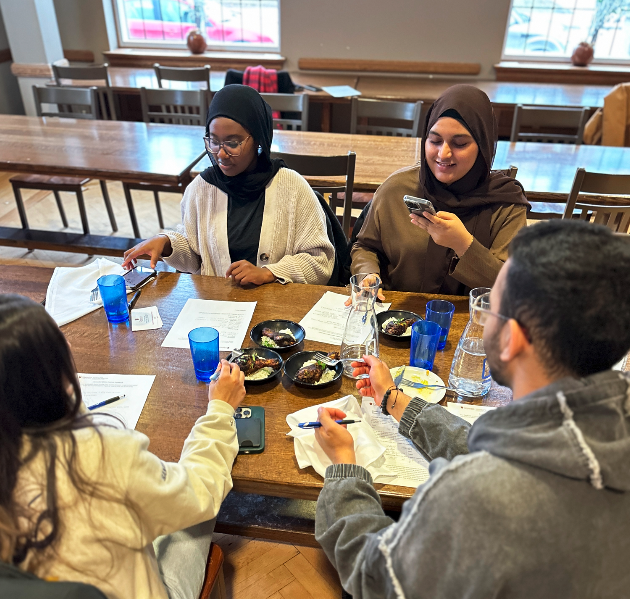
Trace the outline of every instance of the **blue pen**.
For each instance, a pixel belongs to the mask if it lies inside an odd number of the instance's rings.
[[[119,400],[125,398],[125,394],[118,396],[110,398],[99,403],[88,407],[89,410],[93,410],[104,406]]]
[[[307,422],[303,423],[299,423],[298,426],[303,429],[314,428],[318,428],[323,425],[319,422]],[[342,425],[346,424],[360,423],[360,420],[336,420],[335,422]]]

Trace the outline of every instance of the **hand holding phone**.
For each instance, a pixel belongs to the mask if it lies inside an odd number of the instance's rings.
[[[425,199],[411,196],[405,195],[403,199],[410,213],[422,216],[423,212],[427,212],[435,216],[436,211],[431,202]]]
[[[123,276],[125,280],[126,287],[134,291],[138,290],[143,286],[151,279],[157,276],[157,271],[140,266],[126,272]]]

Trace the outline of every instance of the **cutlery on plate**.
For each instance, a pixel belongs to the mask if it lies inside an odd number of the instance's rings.
[[[239,349],[233,349],[227,363],[231,363],[236,359],[244,354],[244,351],[243,351]],[[210,377],[210,382],[214,382],[215,381],[219,378],[220,374],[220,370],[216,372]]]

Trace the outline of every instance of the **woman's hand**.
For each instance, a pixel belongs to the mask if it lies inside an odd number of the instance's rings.
[[[244,375],[237,364],[231,363],[224,359],[219,364],[220,375],[218,379],[210,383],[208,395],[210,401],[214,400],[226,402],[235,409],[240,406],[245,397],[246,393],[244,382]]]
[[[231,264],[225,276],[232,277],[233,280],[241,285],[251,284],[260,285],[275,281],[275,275],[267,268],[261,268],[257,267],[245,260],[241,260]]]
[[[354,376],[369,374],[369,378],[359,379],[355,384],[361,395],[373,398],[377,405],[381,405],[383,396],[388,389],[394,386],[394,383],[388,365],[373,355],[365,355],[363,357],[365,364],[358,362],[352,362]]]
[[[323,425],[315,430],[315,436],[320,445],[333,464],[356,464],[356,458],[354,448],[354,440],[345,425],[341,425],[335,422],[335,420],[344,419],[346,415],[343,411],[332,408],[320,408],[318,410],[318,421]]]
[[[474,237],[466,228],[460,219],[454,214],[441,211],[434,215],[424,211],[422,217],[414,214],[410,214],[412,223],[426,230],[436,244],[445,247],[452,248],[460,258],[462,257],[472,243]]]
[[[123,268],[128,270],[135,267],[137,258],[147,254],[150,258],[150,262],[151,268],[155,268],[160,257],[165,256],[170,256],[172,252],[171,242],[168,236],[164,235],[159,235],[144,241],[128,250],[124,254],[124,260],[122,264]]]
[[[368,287],[374,285],[380,277],[378,273],[373,273],[366,276],[361,282],[361,287]],[[381,301],[385,301],[385,298],[380,287],[377,294],[377,299]],[[347,299],[344,305],[349,307],[352,303],[352,299],[351,297]]]

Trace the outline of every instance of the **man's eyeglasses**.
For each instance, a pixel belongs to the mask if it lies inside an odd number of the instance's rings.
[[[222,147],[224,152],[230,156],[235,157],[239,156],[242,152],[242,146],[251,136],[246,137],[245,139],[239,142],[237,141],[231,140],[223,142],[219,142],[206,136],[203,137],[205,145],[207,151],[213,154],[217,155]]]
[[[496,312],[490,311],[490,293],[488,292],[477,297],[472,306],[473,316],[474,322],[484,327],[492,315],[507,322],[510,318]]]

